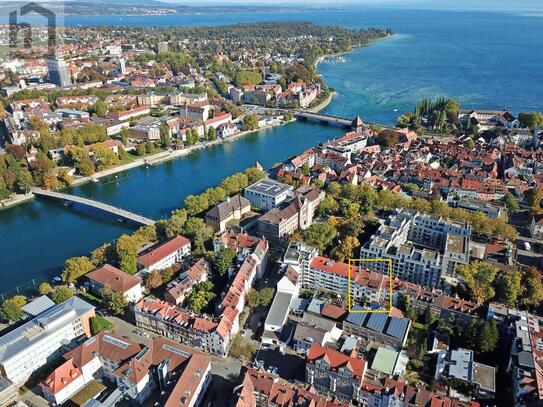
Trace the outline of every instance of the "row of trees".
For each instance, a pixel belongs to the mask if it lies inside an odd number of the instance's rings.
[[[481,304],[490,300],[494,300],[505,304],[511,307],[521,307],[527,309],[533,309],[539,306],[543,300],[543,286],[541,273],[537,268],[533,267],[524,272],[513,270],[501,270],[489,262],[477,261],[459,267],[458,272],[462,276],[470,297],[476,302]]]

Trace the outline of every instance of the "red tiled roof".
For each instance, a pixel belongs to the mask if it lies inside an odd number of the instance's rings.
[[[89,279],[94,281],[105,287],[109,287],[112,291],[123,293],[141,283],[141,279],[126,273],[106,263],[104,266],[93,271],[92,271],[86,275]]]
[[[307,356],[308,362],[313,363],[317,360],[324,359],[329,364],[331,368],[336,369],[340,367],[346,366],[358,379],[362,380],[366,369],[366,361],[362,359],[359,359],[347,356],[340,352],[313,343]]]
[[[73,364],[73,359],[69,359],[64,363],[53,371],[41,384],[42,388],[43,387],[53,394],[56,394],[71,383],[80,376],[82,375],[82,371]]]
[[[171,254],[185,246],[190,244],[190,240],[183,236],[179,235],[175,237],[144,254],[138,257],[137,262],[145,267],[148,267],[160,261]]]

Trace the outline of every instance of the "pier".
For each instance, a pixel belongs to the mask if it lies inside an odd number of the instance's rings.
[[[154,220],[142,216],[101,202],[86,198],[68,194],[37,188],[33,188],[32,192],[35,196],[40,197],[53,199],[61,201],[65,204],[71,204],[75,203],[94,208],[111,214],[123,220],[127,220],[141,225],[150,226],[155,224]]]

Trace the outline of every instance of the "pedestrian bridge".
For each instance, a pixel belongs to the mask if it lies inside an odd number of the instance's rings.
[[[106,204],[90,199],[78,196],[52,191],[39,188],[33,188],[32,192],[35,196],[40,197],[54,199],[61,201],[68,204],[72,204],[75,203],[94,208],[111,214],[122,220],[127,220],[138,224],[147,226],[154,225],[155,221],[137,214]]]
[[[306,111],[294,110],[294,116],[298,119],[302,119],[316,121],[329,124],[334,124],[355,129],[363,124],[361,120],[357,117],[353,119],[349,119],[341,117],[322,114]]]

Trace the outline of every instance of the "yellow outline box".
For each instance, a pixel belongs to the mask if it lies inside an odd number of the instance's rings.
[[[372,259],[369,258],[365,259],[348,259],[348,289],[347,298],[348,308],[348,312],[357,313],[386,313],[390,314],[392,311],[393,305],[393,266],[392,259],[386,259],[382,258]],[[351,307],[351,264],[356,263],[367,262],[384,262],[388,263],[389,269],[389,309],[367,310],[352,310]]]

